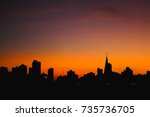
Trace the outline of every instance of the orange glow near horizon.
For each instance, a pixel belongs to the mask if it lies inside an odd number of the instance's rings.
[[[77,57],[73,56],[69,57],[65,56],[67,57],[58,58],[60,57],[36,57],[37,60],[41,62],[42,72],[43,74],[43,72],[47,74],[47,72],[48,68],[53,67],[55,71],[55,78],[59,76],[60,75],[66,75],[66,74],[68,70],[72,70],[76,72],[79,76],[80,77],[89,72],[94,72],[96,75],[96,71],[98,67],[102,69],[104,69],[105,61],[105,53],[104,56],[102,56],[96,55],[91,57],[89,56],[83,56]],[[110,55],[108,55],[109,62],[113,65],[112,66],[113,71],[120,73],[128,66],[134,71],[134,74],[145,74],[148,69],[149,71],[150,67],[150,57],[122,57],[121,55],[115,56],[113,57],[111,53]],[[10,71],[11,71],[11,67],[18,66],[16,65],[24,64],[28,66],[28,68],[31,67],[32,61],[33,61],[32,57],[28,57],[28,59],[23,59],[24,57],[23,55],[22,58],[14,57],[10,62],[8,58],[4,60],[8,62],[6,64],[3,60],[2,62],[5,63],[1,66],[8,66],[9,70]]]

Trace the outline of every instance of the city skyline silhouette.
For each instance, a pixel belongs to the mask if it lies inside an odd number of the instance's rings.
[[[23,64],[19,66],[13,67],[11,72],[8,72],[8,71],[7,67],[0,67],[0,85],[2,94],[1,99],[5,98],[12,99],[147,99],[149,98],[149,94],[147,93],[146,89],[150,88],[150,71],[147,71],[147,73],[142,75],[143,74],[134,75],[132,69],[128,67],[120,74],[116,72],[112,71],[112,65],[109,61],[109,59],[107,55],[106,54],[106,58],[104,70],[100,68],[97,68],[97,74],[90,72],[85,74],[81,77],[80,77],[72,70],[67,71],[67,74],[63,76],[61,75],[56,78],[58,79],[54,79],[54,68],[49,68],[47,74],[43,73],[41,73],[41,62],[37,61],[38,60],[33,60],[32,65],[33,66],[29,68],[29,73],[27,73],[27,66]],[[20,92],[14,92],[18,90],[19,91],[20,89]],[[10,95],[12,93],[15,95]]]
[[[17,66],[13,67],[12,68],[9,72],[8,68],[5,66],[0,66],[0,74],[1,72],[0,77],[3,74],[12,74],[12,77],[14,77],[18,75],[18,77],[20,73],[21,74],[25,77],[23,78],[31,77],[32,79],[32,73],[33,75],[34,73],[33,78],[42,78],[42,74],[44,79],[45,78],[51,77],[50,78],[52,77],[53,80],[57,80],[57,78],[61,76],[65,76],[69,73],[67,72],[71,72],[75,73],[75,71],[69,70],[65,73],[67,74],[59,74],[58,77],[55,78],[54,73],[54,68],[52,67],[47,70],[47,73],[42,72],[42,67],[41,62],[37,60],[33,60],[32,65],[32,67],[28,67],[24,64],[21,64]],[[96,76],[97,75],[101,75],[106,76],[113,73],[116,74],[124,75],[128,74],[129,76],[146,75],[150,72],[149,70],[145,71],[145,74],[134,74],[132,69],[129,67],[128,66],[120,73],[117,72],[112,70],[113,68],[112,69],[112,65],[108,60],[108,54],[106,54],[106,56],[105,65],[103,69],[98,67],[97,70]],[[95,73],[91,71],[91,72],[88,73],[93,73],[95,76]],[[82,78],[85,74],[89,74],[87,73],[86,73],[81,76]],[[79,76],[78,78],[80,78]]]

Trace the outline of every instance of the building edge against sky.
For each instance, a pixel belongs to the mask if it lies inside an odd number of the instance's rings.
[[[20,75],[24,76],[28,74],[30,78],[31,77],[36,78],[40,78],[42,74],[45,78],[49,78],[50,80],[57,79],[59,76],[66,75],[68,76],[68,74],[76,74],[78,76],[74,71],[68,69],[66,73],[64,74],[60,74],[56,76],[55,72],[53,67],[49,67],[49,70],[48,68],[47,73],[43,73],[41,69],[42,65],[41,67],[41,62],[37,60],[33,60],[32,65],[32,67],[29,67],[29,70],[26,65],[22,64],[18,66],[14,67],[12,67],[12,71],[11,71],[13,74],[13,76],[19,77],[19,75]],[[111,76],[111,74],[115,73],[119,74],[117,72],[113,72],[112,68],[112,64],[110,63],[108,59],[108,55],[106,55],[106,57],[104,69],[99,68],[98,66],[96,75],[101,76],[99,75]],[[132,69],[128,67],[126,67],[121,73],[122,75],[126,75],[126,73],[129,77],[130,76],[134,75]],[[6,67],[0,67],[1,74],[2,73],[4,73],[8,72],[8,68]],[[147,70],[146,74],[149,74],[150,72],[148,71]],[[90,72],[91,74],[95,74],[96,73]],[[86,75],[86,74],[87,73],[83,74],[83,76]],[[82,77],[82,76],[79,76],[79,78]]]

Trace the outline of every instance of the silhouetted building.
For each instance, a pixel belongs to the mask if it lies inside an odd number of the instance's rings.
[[[6,67],[0,67],[0,78],[6,78],[8,75],[8,68]]]
[[[35,79],[39,79],[41,76],[41,62],[37,61],[38,60],[33,60],[32,64],[32,68],[29,68],[29,74],[30,78]]]
[[[106,56],[105,66],[104,71],[104,75],[106,76],[110,76],[112,73],[112,66],[108,61],[108,57]]]
[[[52,68],[48,69],[48,79],[51,81],[55,80],[54,79],[54,70],[55,69]]]
[[[92,72],[86,74],[85,73],[84,78],[92,79],[95,78],[95,74]]]
[[[150,71],[147,71],[146,74],[147,77],[150,78]]]
[[[17,78],[18,78],[20,74],[19,69],[19,67],[17,65],[16,67],[12,67],[12,77]]]
[[[133,70],[128,67],[126,67],[126,68],[122,73],[123,76],[129,78],[133,76]]]
[[[76,75],[74,71],[70,70],[68,71],[67,72],[67,77],[70,79],[78,79],[78,75],[77,74]]]
[[[103,75],[103,69],[97,68],[97,76],[100,77]]]
[[[32,73],[32,67],[29,67],[29,75],[33,74]]]
[[[21,78],[26,78],[27,74],[27,66],[23,64],[22,63],[19,67],[19,70]]]
[[[6,67],[0,67],[0,74],[7,74],[8,72],[8,68]]]
[[[25,79],[27,76],[27,66],[23,64],[19,66],[17,66],[12,68],[12,76],[15,78]]]

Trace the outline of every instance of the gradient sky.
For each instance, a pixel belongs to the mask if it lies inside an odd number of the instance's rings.
[[[143,74],[150,69],[150,0],[3,0],[6,2],[1,2],[0,9],[0,66],[6,66],[10,68],[23,63],[30,67],[34,58],[42,62],[42,71],[46,73],[49,67],[54,67],[56,76],[64,74],[70,69],[74,70],[77,74],[81,75],[91,71],[96,73],[97,67],[104,68],[106,53],[108,51],[109,60],[112,64],[113,70],[120,73],[127,66],[134,70],[134,74],[140,73]]]

